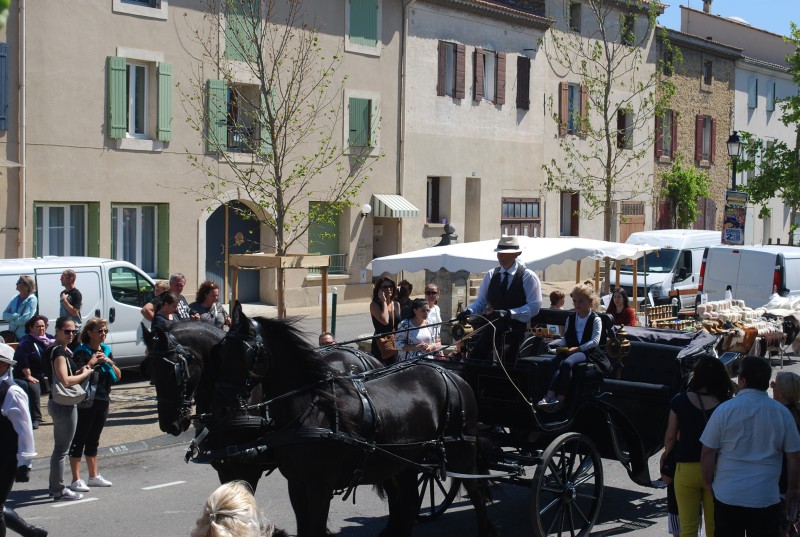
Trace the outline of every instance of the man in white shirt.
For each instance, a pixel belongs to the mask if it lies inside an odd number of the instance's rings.
[[[514,236],[502,236],[495,250],[500,266],[487,272],[480,286],[476,300],[458,316],[458,321],[465,321],[471,314],[492,315],[492,319],[506,320],[506,323],[495,323],[496,331],[490,325],[483,329],[469,357],[473,359],[491,360],[494,345],[501,356],[511,359],[516,357],[531,318],[538,313],[542,303],[541,286],[538,278],[534,272],[515,260],[522,252],[518,237]]]
[[[793,418],[787,408],[769,397],[767,390],[772,368],[762,357],[748,356],[742,360],[738,381],[740,391],[736,397],[719,405],[709,419],[700,440],[703,445],[701,456],[701,469],[706,486],[714,492],[715,537],[777,536],[781,516],[779,486],[783,455],[787,455],[788,485],[786,499],[787,511],[792,512],[797,509],[800,465],[800,436]]]
[[[0,506],[2,510],[0,517],[0,536],[5,536],[7,526],[20,533],[37,537],[46,537],[48,533],[44,529],[29,525],[18,515],[4,506],[15,481],[28,482],[32,459],[36,456],[32,425],[27,396],[24,390],[15,384],[11,374],[11,368],[15,363],[13,349],[4,343],[0,343]]]

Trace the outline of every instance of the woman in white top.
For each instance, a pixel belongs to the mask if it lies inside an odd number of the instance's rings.
[[[428,324],[435,325],[429,328],[436,343],[441,343],[441,339],[440,335],[441,331],[441,327],[440,323],[442,322],[440,309],[437,303],[439,296],[439,289],[437,285],[432,283],[428,283],[425,288],[425,298],[430,309],[427,319]]]
[[[431,329],[427,326],[430,307],[425,299],[413,299],[411,304],[412,314],[412,318],[404,320],[399,324],[397,338],[400,350],[399,355],[399,361],[407,360],[415,357],[420,354],[430,353],[440,348],[440,345],[434,341]],[[408,329],[408,331],[402,331]]]
[[[572,379],[572,370],[574,365],[587,361],[587,355],[599,346],[603,321],[592,310],[598,308],[599,302],[592,286],[585,284],[577,284],[570,294],[576,312],[568,317],[565,327],[565,334],[562,339],[550,344],[552,346],[562,346],[557,353],[558,368],[553,372],[547,394],[536,406],[544,411],[554,412],[562,408],[564,400]]]

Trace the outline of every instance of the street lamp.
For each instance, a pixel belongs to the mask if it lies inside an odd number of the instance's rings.
[[[729,157],[732,159],[732,190],[736,192],[736,184],[737,162],[741,154],[741,139],[735,130],[727,141],[727,148]]]

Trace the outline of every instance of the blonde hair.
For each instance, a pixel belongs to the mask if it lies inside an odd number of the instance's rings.
[[[274,530],[273,526],[264,519],[257,506],[249,485],[243,481],[234,481],[223,484],[210,495],[205,504],[201,517],[197,519],[196,526],[190,533],[190,537],[271,537]]]
[[[594,286],[589,280],[589,283],[576,284],[569,296],[574,299],[575,295],[579,295],[584,297],[590,302],[592,310],[598,310],[600,302],[594,291]]]

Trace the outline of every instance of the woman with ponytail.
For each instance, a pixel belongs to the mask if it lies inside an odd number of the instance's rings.
[[[275,529],[264,517],[257,506],[249,485],[243,481],[233,481],[224,484],[219,487],[209,496],[204,507],[201,517],[196,520],[196,527],[191,531],[190,537],[272,537]]]

